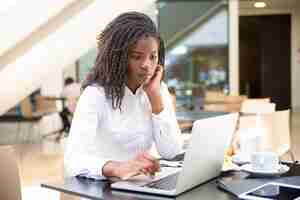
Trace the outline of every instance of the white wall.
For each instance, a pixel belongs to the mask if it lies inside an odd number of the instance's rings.
[[[58,1],[54,3],[52,0],[45,0],[41,1],[31,0],[27,0],[25,1],[20,1],[16,2],[0,13],[0,22],[1,26],[0,28],[4,28],[4,30],[1,30],[0,44],[0,56],[9,49],[15,46],[16,44],[24,39],[45,23],[52,17],[56,15],[75,0],[68,0]]]
[[[300,53],[297,54],[297,49],[300,49],[300,1],[298,1],[296,7],[288,9],[240,9],[240,15],[246,16],[257,15],[283,14],[291,14],[291,69],[291,97],[292,103],[291,101],[292,110],[295,111],[300,111],[300,63],[296,61],[298,56],[299,61]]]
[[[229,84],[230,94],[233,95],[238,95],[239,93],[239,1],[237,0],[230,0],[229,3]]]
[[[138,0],[125,0],[127,1],[109,0],[105,4],[101,1],[94,1],[93,3],[76,15],[53,33],[36,44],[27,52],[18,58],[13,62],[4,67],[1,71],[0,76],[0,86],[1,84],[0,93],[1,98],[0,105],[0,116],[15,105],[22,99],[41,86],[44,81],[51,75],[58,72],[60,68],[64,67],[73,62],[90,48],[94,46],[96,42],[96,36],[99,31],[105,27],[108,22],[121,13],[127,11],[146,11],[148,15],[153,15],[154,10],[149,8],[153,8],[154,0],[146,0],[142,1]],[[6,85],[10,87],[4,87]]]

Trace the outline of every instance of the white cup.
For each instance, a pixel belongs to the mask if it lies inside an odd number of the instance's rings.
[[[262,151],[260,152],[255,152],[251,154],[251,165],[253,170],[258,171],[274,171],[278,170],[279,166],[279,158],[277,154],[273,152],[267,151]]]
[[[251,156],[253,152],[257,152],[259,150],[260,140],[261,142],[261,137],[255,134],[254,129],[247,129],[249,130],[244,130],[244,131],[240,133],[240,152],[244,160],[250,161],[251,160]]]

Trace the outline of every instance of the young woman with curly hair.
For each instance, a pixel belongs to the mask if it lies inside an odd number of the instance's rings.
[[[75,111],[65,154],[65,167],[67,175],[85,174],[89,176],[98,175],[106,177],[116,177],[124,179],[139,174],[152,174],[159,170],[159,163],[149,152],[153,144],[162,158],[173,158],[181,151],[180,132],[176,119],[171,97],[166,86],[162,81],[165,49],[164,44],[152,20],[144,14],[136,12],[129,12],[120,15],[107,25],[98,37],[98,54],[94,65],[83,83],[83,90]]]

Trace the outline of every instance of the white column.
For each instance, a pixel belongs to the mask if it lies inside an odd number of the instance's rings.
[[[65,67],[63,73],[63,77],[64,79],[68,77],[72,77],[75,81],[76,79],[76,65],[75,61]]]
[[[229,0],[229,52],[229,84],[230,94],[233,95],[238,95],[239,93],[239,1],[237,0]]]
[[[299,5],[294,9],[292,13],[291,26],[291,50],[292,66],[291,71],[292,87],[291,91],[292,97],[292,106],[293,110],[299,112],[300,110],[300,94],[299,90],[300,80],[300,2],[298,2]]]
[[[56,97],[60,96],[63,88],[63,67],[59,68],[58,68],[53,72],[51,72],[47,78],[42,82],[41,89],[41,94],[44,96],[56,96]]]

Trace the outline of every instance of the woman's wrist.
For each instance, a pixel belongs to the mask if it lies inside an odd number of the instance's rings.
[[[109,161],[103,166],[102,170],[102,174],[107,177],[119,177],[118,170],[121,163],[117,161]]]
[[[162,98],[160,94],[156,95],[149,96],[149,98],[151,105],[152,109],[152,113],[157,114],[158,114],[162,111],[164,107],[163,108],[163,103]]]

